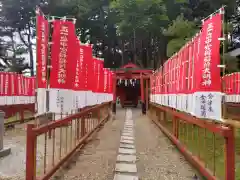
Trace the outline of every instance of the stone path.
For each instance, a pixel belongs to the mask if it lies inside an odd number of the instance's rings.
[[[134,121],[132,117],[132,110],[127,108],[126,112],[124,128],[122,132],[120,142],[120,146],[118,150],[118,154],[116,164],[115,171],[114,180],[138,180],[137,172],[136,159],[135,139],[134,132]]]
[[[78,152],[69,165],[69,169],[65,169],[61,172],[56,175],[54,179],[61,180],[113,180],[114,176],[114,171],[119,144],[119,141],[124,122],[123,119],[125,116],[125,109],[117,109],[116,120],[109,120],[104,126],[101,130],[91,137],[86,145],[83,149]]]

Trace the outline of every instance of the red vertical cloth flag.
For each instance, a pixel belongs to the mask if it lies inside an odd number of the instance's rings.
[[[5,99],[5,104],[9,105],[10,103],[10,92],[12,91],[8,90],[11,88],[9,88],[10,82],[10,74],[9,73],[5,73],[5,79],[4,83],[5,85],[4,90],[4,94],[6,98]]]
[[[72,84],[73,94],[73,109],[78,109],[83,107],[83,104],[85,104],[85,95],[83,96],[84,85],[84,81],[85,79],[83,76],[83,69],[84,53],[81,47],[80,42],[76,36],[75,43],[75,47],[74,45],[75,51],[75,55],[76,61],[75,70],[73,70],[74,76],[74,80]],[[83,98],[84,96],[84,100]]]
[[[93,87],[93,91],[96,95],[98,92],[98,82],[99,84],[98,77],[98,67],[97,69],[98,65],[98,61],[94,56],[93,59],[93,76],[92,74],[93,78],[94,81],[92,82],[97,82],[92,84],[94,84]]]
[[[103,69],[104,79],[103,77],[104,81],[103,87],[104,85],[103,89],[104,95],[103,93],[104,98],[103,96],[103,102],[107,102],[108,94],[108,73],[109,73],[108,69],[104,68]]]
[[[37,75],[36,73],[37,80],[36,78],[37,84],[36,82],[37,88],[37,97],[36,103],[37,101],[37,106],[36,108],[39,115],[46,113],[46,91],[48,78],[47,75],[47,68],[48,52],[48,48],[49,30],[49,26],[48,21],[40,11],[38,9],[37,14],[37,23],[36,27],[37,35],[37,47],[36,45],[37,51],[36,50],[37,56]]]
[[[35,91],[35,84],[36,78],[34,77],[30,77],[29,80],[30,81],[29,85],[28,94],[30,97],[30,103],[34,103]]]
[[[72,96],[72,84],[74,81],[75,75],[76,65],[75,49],[74,47],[76,44],[75,25],[72,23],[74,22],[57,20],[53,22],[53,29],[54,27],[52,38],[52,51],[51,53],[52,57],[51,61],[52,67],[50,75],[50,98],[51,96],[50,103],[50,112],[54,112],[58,113],[63,112],[69,112],[73,108]]]
[[[11,92],[12,100],[12,104],[16,104],[16,97],[17,95],[16,90],[17,92],[16,85],[16,77],[17,77],[15,73],[11,73],[11,78],[10,76],[11,80]]]
[[[220,69],[218,66],[220,63],[220,42],[219,38],[221,37],[222,31],[222,16],[219,12],[217,14],[210,16],[207,20],[203,22],[200,38],[199,58],[196,64],[196,78],[197,76],[196,83],[196,90],[194,99],[196,100],[195,115],[199,118],[204,118],[217,120],[221,121],[222,117],[221,113],[222,111],[221,105],[222,99],[221,86]]]
[[[239,103],[240,101],[240,73],[238,72],[237,71],[236,84],[236,102]]]
[[[86,87],[85,86],[86,75],[85,70],[86,63],[85,56],[85,52],[83,44],[82,46],[79,40],[77,38],[76,43],[76,56],[75,54],[76,61],[75,70],[72,72],[75,73],[74,79],[74,83],[71,85],[73,86],[72,88],[77,91],[85,91]]]
[[[182,93],[186,94],[187,92],[187,80],[188,70],[188,66],[189,50],[189,46],[187,43],[183,49],[183,50],[182,54],[183,52],[182,65]]]
[[[201,40],[199,56],[199,60],[197,64],[198,69],[197,74],[199,74],[197,81],[197,90],[200,91],[215,91],[219,92],[221,90],[220,75],[220,68],[216,67],[220,64],[220,43],[219,39],[221,36],[222,28],[222,24],[221,13],[220,15],[219,13],[214,15],[203,23],[201,36]]]
[[[46,88],[47,84],[47,76],[46,78],[47,71],[48,45],[48,36],[49,32],[48,21],[44,16],[39,13],[38,15],[37,13],[37,27],[36,25],[37,37],[37,74],[38,88]]]
[[[85,87],[87,91],[92,91],[94,86],[94,83],[92,83],[93,81],[92,82],[93,76],[93,61],[92,52],[92,48],[90,44],[86,44],[84,47],[85,55]]]
[[[20,97],[19,91],[18,78],[19,75],[17,74],[15,74],[14,79],[14,87],[16,96],[15,94],[16,98],[15,96],[15,104],[19,104],[19,95]]]
[[[24,95],[23,90],[22,75],[18,74],[17,75],[17,85],[16,83],[17,87],[17,95],[18,93],[17,102],[19,104],[23,104],[23,93]]]
[[[109,96],[108,101],[113,101],[113,72],[109,70],[108,75],[108,90]]]
[[[8,79],[9,77],[8,88],[8,97],[9,95],[8,100],[8,104],[14,104],[14,92],[13,94],[14,88],[14,83],[13,85],[14,81],[13,77],[14,73],[9,73],[8,72],[9,76]]]
[[[98,74],[99,72],[98,76],[99,82],[98,86],[99,85],[98,87],[100,95],[99,96],[100,100],[99,98],[100,101],[98,102],[101,103],[103,102],[104,94],[104,67],[103,60],[99,58],[98,61]]]
[[[192,72],[193,70],[192,75],[192,87],[191,87],[193,94],[196,90],[196,86],[197,70],[197,66],[196,66],[198,62],[198,56],[200,41],[199,34],[197,34],[193,41],[193,59],[192,68],[193,66],[192,70],[193,68]]]
[[[50,88],[65,89],[71,89],[74,76],[72,72],[73,70],[75,71],[74,67],[75,67],[74,55],[75,35],[75,27],[73,23],[69,21],[64,21],[56,20],[53,24],[54,29],[52,39],[53,44],[52,45],[52,53],[51,51],[52,59],[51,61],[52,67],[50,75]]]
[[[4,88],[5,82],[4,84],[5,77],[5,73],[4,72],[0,72],[0,105],[5,105],[5,101]]]
[[[98,59],[96,57],[92,57],[92,62],[93,66],[92,68],[93,72],[91,76],[92,82],[92,89],[93,93],[92,95],[93,99],[92,100],[92,104],[97,104],[98,102],[98,94],[99,96],[98,88],[99,84],[98,86],[99,82],[98,75]]]
[[[87,104],[90,105],[95,105],[94,90],[96,83],[92,83],[95,82],[94,75],[94,60],[92,54],[92,46],[91,44],[87,44],[85,48],[86,50],[86,79],[87,95]]]

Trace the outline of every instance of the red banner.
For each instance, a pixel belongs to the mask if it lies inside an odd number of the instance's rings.
[[[11,81],[10,86],[11,86],[10,90],[11,88],[11,94],[12,96],[16,96],[16,74],[15,73],[11,73],[10,77]]]
[[[47,76],[46,78],[47,70],[47,66],[48,48],[48,32],[49,34],[48,22],[45,18],[45,17],[41,15],[37,15],[37,55],[37,74],[38,88],[46,88],[47,84]]]
[[[9,89],[9,83],[10,77],[9,73],[5,73],[5,81],[4,94],[6,96],[10,96],[10,90],[9,92],[10,87]]]
[[[4,96],[4,78],[5,80],[4,76],[5,77],[3,72],[0,72],[0,96]]]
[[[35,96],[35,78],[34,77],[30,77],[29,79],[29,83],[28,96]]]
[[[84,53],[84,63],[85,61],[83,69],[84,75],[84,82],[83,80],[84,87],[86,91],[90,91],[92,90],[94,85],[96,85],[92,82],[94,82],[92,78],[93,78],[93,65],[92,50],[91,45],[90,45],[84,44],[86,45],[82,45],[81,47]]]
[[[104,78],[103,91],[104,93],[108,93],[108,87],[107,89],[108,86],[109,81],[108,83],[109,80],[108,79],[109,74],[108,76],[109,72],[109,70],[105,68],[103,70],[104,74]]]
[[[84,63],[85,65],[84,55],[85,55],[81,45],[80,46],[80,42],[77,38],[76,40],[75,51],[76,58],[75,56],[76,60],[75,73],[74,83],[71,85],[73,85],[73,89],[76,90],[84,90],[84,81],[85,79],[83,71],[84,71]]]
[[[198,35],[194,38],[194,42],[192,43],[194,43],[193,47],[194,45],[193,54],[193,72],[192,87],[192,91],[194,92],[196,91],[196,87],[197,83],[196,85],[197,73],[198,72],[197,69],[198,62],[199,56],[197,55],[199,55],[200,39],[200,34],[196,34]]]
[[[108,81],[109,82],[108,85],[109,90],[108,88],[108,93],[111,93],[109,94],[113,93],[113,78],[112,80],[113,76],[113,73],[110,71],[109,70],[108,77],[109,78]]]
[[[75,27],[73,23],[68,21],[63,21],[57,20],[53,22],[54,30],[52,38],[52,43],[53,41],[51,56],[52,54],[52,59],[51,61],[52,67],[50,75],[50,88],[63,89],[71,89],[75,74],[71,72],[75,71],[75,65],[76,67],[75,59],[76,61],[75,53],[75,49],[74,47],[76,43],[75,31]]]
[[[22,75],[18,74],[17,77],[17,84],[18,92],[17,90],[18,94],[17,92],[18,96],[22,96],[23,94],[23,86],[22,79]]]
[[[98,60],[97,58],[98,66],[97,65],[98,69],[97,72],[98,70],[98,81],[99,79],[98,88],[98,92],[103,93],[104,87],[104,70],[103,66],[104,68],[103,60],[99,58]]]
[[[219,38],[221,37],[222,25],[222,21],[221,14],[215,14],[210,18],[203,23],[201,35],[201,40],[200,49],[199,60],[197,63],[197,91],[221,91],[220,74],[220,69],[221,68],[217,67],[220,63],[220,43]]]

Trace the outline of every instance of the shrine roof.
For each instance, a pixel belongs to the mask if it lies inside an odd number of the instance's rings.
[[[135,64],[131,63],[127,63],[129,64],[124,65],[119,68],[113,69],[113,71],[114,71],[118,74],[123,74],[129,72],[133,73],[134,74],[138,74],[142,73],[145,74],[149,74],[153,72],[153,69],[149,68],[141,68]]]

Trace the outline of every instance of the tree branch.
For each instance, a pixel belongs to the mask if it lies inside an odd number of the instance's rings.
[[[28,45],[27,43],[24,39],[20,31],[18,31],[19,36],[21,41],[22,41],[25,46],[29,47],[29,43]]]

